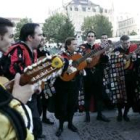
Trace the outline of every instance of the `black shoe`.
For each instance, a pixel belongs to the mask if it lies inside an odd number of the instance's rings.
[[[46,136],[42,134],[43,135],[41,135],[36,138],[41,139],[44,138],[42,139],[46,138]]]
[[[42,122],[47,124],[52,125],[55,123],[53,122],[51,122],[49,118],[48,120],[46,117],[46,119],[42,119]]]
[[[129,122],[130,120],[128,116],[126,115],[124,115],[123,118],[126,122]]]
[[[96,119],[100,121],[109,122],[111,121],[103,115],[98,115]]]
[[[118,115],[117,117],[117,121],[120,122],[122,121],[122,115]]]
[[[70,125],[68,125],[68,127],[71,131],[76,132],[78,132],[78,129],[72,124]]]
[[[60,134],[64,131],[63,130],[62,128],[58,128],[58,129],[55,135],[58,137],[62,135]]]
[[[85,122],[90,122],[90,116],[89,112],[86,113]]]

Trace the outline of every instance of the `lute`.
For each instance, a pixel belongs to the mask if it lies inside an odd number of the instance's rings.
[[[22,86],[28,84],[33,84],[37,83],[37,84],[41,85],[41,88],[44,89],[44,82],[45,82],[51,78],[51,77],[55,77],[61,75],[62,69],[61,70],[62,66],[63,68],[64,62],[60,57],[54,56],[48,56],[50,57],[45,57],[41,60],[40,60],[36,63],[33,64],[29,66],[24,69],[24,73],[21,76],[20,81],[20,85]],[[13,87],[14,83],[14,79],[10,81],[9,81],[4,77],[0,77],[0,81],[3,86],[10,92],[12,92]]]

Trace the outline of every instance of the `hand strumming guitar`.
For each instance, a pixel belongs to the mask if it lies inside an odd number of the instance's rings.
[[[92,58],[88,58],[86,59],[87,63],[90,63],[92,60]]]

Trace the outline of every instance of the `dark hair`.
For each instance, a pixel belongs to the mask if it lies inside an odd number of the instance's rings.
[[[129,36],[125,35],[124,35],[119,39],[122,41],[126,41],[130,39]]]
[[[26,23],[28,24],[24,24],[22,28],[21,27],[20,35],[19,39],[22,41],[27,41],[27,38],[30,34],[30,36],[34,37],[35,31],[35,29],[38,25],[39,27],[39,24],[33,23]]]
[[[75,38],[73,37],[68,37],[65,41],[65,49],[67,50],[68,49],[67,46],[70,45],[71,45],[71,41],[75,40]]]
[[[2,36],[7,32],[7,28],[5,27],[14,27],[14,24],[9,20],[5,18],[0,17],[0,35],[2,35]]]
[[[96,38],[96,33],[93,31],[88,31],[86,35],[87,37],[89,33],[93,33]]]
[[[105,36],[106,35],[107,37],[107,34],[104,33],[100,36]]]
[[[110,45],[114,43],[110,40],[108,40],[108,42]]]

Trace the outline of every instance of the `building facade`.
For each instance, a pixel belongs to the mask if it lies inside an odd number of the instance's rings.
[[[64,7],[57,9],[54,11],[50,12],[51,16],[52,15],[56,13],[64,13],[68,15],[73,24],[74,25],[76,34],[81,34],[81,27],[84,21],[84,18],[97,15],[97,14],[101,14],[107,17],[108,17],[109,21],[112,22],[112,16],[113,18],[112,11],[111,9],[105,9],[103,8],[99,5],[93,3],[89,0],[72,0],[72,1],[62,6]]]
[[[118,22],[118,27],[117,34],[118,36],[127,35],[131,35],[136,33],[136,34],[140,35],[140,15],[138,14],[134,14],[136,15],[132,15],[126,18],[127,19],[123,19],[119,21]]]

